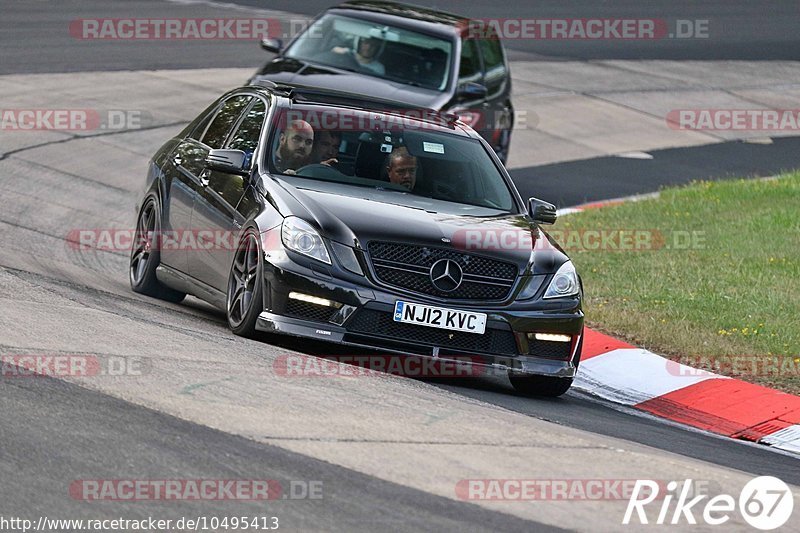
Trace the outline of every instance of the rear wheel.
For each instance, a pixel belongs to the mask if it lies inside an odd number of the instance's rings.
[[[503,130],[500,135],[500,138],[498,144],[495,148],[495,151],[498,157],[505,166],[508,159],[509,154],[510,142],[510,130]]]
[[[159,243],[160,239],[160,221],[158,201],[152,195],[144,203],[139,215],[131,253],[129,268],[129,277],[132,291],[171,302],[177,303],[183,300],[186,294],[170,288],[160,283],[156,277],[156,269],[160,263]]]
[[[260,249],[255,231],[249,230],[242,238],[235,254],[229,277],[227,293],[227,315],[229,326],[234,333],[241,336],[250,337],[255,336],[255,326],[259,315],[262,310],[263,292],[262,273],[263,269]]]

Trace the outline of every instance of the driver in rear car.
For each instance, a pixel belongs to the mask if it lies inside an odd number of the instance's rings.
[[[289,125],[285,131],[280,134],[278,147],[275,154],[274,161],[276,168],[281,172],[287,174],[294,174],[296,170],[312,162],[310,157],[314,140],[314,131],[312,126],[308,122],[301,120],[293,120]]]
[[[410,154],[406,147],[402,146],[394,149],[389,156],[386,169],[391,183],[404,187],[410,191],[413,190],[416,183],[417,165],[417,158]]]
[[[357,37],[354,49],[338,46],[333,48],[332,52],[339,54],[351,54],[351,56],[361,68],[369,71],[380,76],[385,75],[385,67],[377,58],[381,49],[381,39],[373,37]]]

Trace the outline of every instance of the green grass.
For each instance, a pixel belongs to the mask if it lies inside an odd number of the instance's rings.
[[[658,198],[589,210],[561,218],[553,228],[564,242],[584,282],[587,322],[596,329],[620,336],[652,351],[691,362],[697,358],[730,360],[730,356],[782,357],[783,371],[756,370],[737,372],[742,378],[794,392],[800,392],[800,172],[769,180],[741,180],[694,183],[686,187],[662,190]],[[635,230],[651,238],[651,249],[633,250],[585,249],[595,241],[575,240],[586,230]],[[684,241],[690,234],[695,238],[687,248]]]

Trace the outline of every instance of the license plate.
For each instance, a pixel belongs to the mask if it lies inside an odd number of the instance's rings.
[[[400,301],[396,301],[394,316],[394,321],[450,330],[460,331],[479,334],[483,334],[485,330],[487,314],[456,310]]]

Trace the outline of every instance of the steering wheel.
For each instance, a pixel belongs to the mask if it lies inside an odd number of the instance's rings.
[[[296,175],[308,177],[335,180],[340,180],[344,175],[338,170],[328,165],[320,164],[308,164],[296,170]]]
[[[437,183],[433,186],[435,198],[442,199],[448,201],[458,201],[459,196],[457,191],[452,187],[446,184],[441,183]]]

